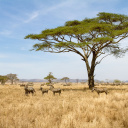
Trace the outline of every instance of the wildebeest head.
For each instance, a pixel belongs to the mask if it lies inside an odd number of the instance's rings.
[[[55,87],[52,85],[51,85],[50,86],[49,90],[51,90]]]

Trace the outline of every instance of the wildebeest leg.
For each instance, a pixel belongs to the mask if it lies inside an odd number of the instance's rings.
[[[31,92],[32,94],[33,97],[33,91]]]
[[[55,95],[55,92],[52,93]]]
[[[28,96],[28,92],[26,91],[25,90],[25,95]]]

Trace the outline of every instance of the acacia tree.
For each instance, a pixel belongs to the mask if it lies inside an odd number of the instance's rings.
[[[11,82],[12,86],[14,82],[18,80],[17,75],[18,74],[14,74],[10,73],[11,74],[7,74],[7,76]]]
[[[4,76],[0,75],[0,81],[3,86],[9,79],[7,76]]]
[[[52,80],[56,79],[52,74],[52,72],[50,72],[47,77],[44,77],[44,79],[48,80],[49,83],[52,83]]]
[[[72,52],[77,54],[81,56],[81,58],[85,63],[87,69],[88,77],[88,82],[89,88],[95,87],[94,86],[94,72],[96,67],[103,59],[109,55],[114,55],[118,57],[122,56],[127,50],[126,48],[122,48],[119,43],[128,36],[128,16],[119,14],[100,12],[97,16],[97,17],[90,19],[87,18],[82,21],[76,21],[78,20],[72,21],[67,21],[64,26],[59,27],[52,29],[48,29],[44,30],[39,34],[31,34],[26,36],[25,39],[36,39],[42,42],[37,44],[33,45],[33,50],[37,51],[41,51],[53,53],[57,53]]]
[[[120,80],[116,79],[114,81],[115,84],[120,84],[122,82]]]
[[[65,82],[66,84],[69,79],[68,77],[64,77],[60,80],[64,80]]]

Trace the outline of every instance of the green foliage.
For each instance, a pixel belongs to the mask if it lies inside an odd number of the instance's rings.
[[[60,80],[64,80],[65,82],[65,83],[70,79],[68,77],[64,77]]]
[[[114,22],[119,22],[123,23],[124,22],[128,22],[128,16],[119,14],[109,13],[102,12],[97,15],[99,19],[107,23],[111,23],[112,24]]]
[[[4,76],[0,75],[0,80],[1,84],[5,85],[4,84],[10,79],[6,76]]]
[[[98,21],[98,19],[96,18],[88,19],[90,18],[85,18],[81,23],[85,24],[86,23],[97,23]]]
[[[80,21],[76,20],[72,21],[67,21],[65,24],[65,26],[73,26],[81,24]]]
[[[49,83],[52,83],[52,80],[56,79],[52,74],[52,72],[51,72],[47,75],[49,76],[44,77],[44,79],[48,80]]]
[[[121,83],[121,81],[117,79],[113,81],[115,82],[113,83],[117,83],[117,84]]]
[[[11,74],[7,74],[7,76],[11,82],[12,85],[13,83],[13,82],[18,80],[17,75],[18,74],[14,74],[10,73]]]
[[[93,39],[93,42],[102,43],[102,44],[109,41],[113,41],[113,38],[109,37],[105,36],[107,37],[100,37]]]
[[[41,34],[30,34],[25,37],[25,39],[29,38],[30,39],[37,39],[43,42],[41,43],[36,44],[33,46],[33,50],[39,51],[39,50],[43,51],[56,52],[65,52],[70,51],[74,52],[73,48],[83,48],[86,50],[89,46],[95,49],[100,46],[101,51],[102,49],[103,51],[105,47],[101,47],[105,44],[107,48],[110,43],[114,45],[119,42],[117,42],[114,40],[121,37],[125,38],[127,37],[128,29],[128,16],[119,14],[109,13],[102,12],[97,15],[98,17],[90,19],[87,18],[82,21],[75,20],[73,21],[67,21],[64,26],[62,26],[52,29],[47,29],[41,32]],[[117,52],[110,52],[116,55]],[[73,41],[73,37],[76,40],[78,41]],[[103,44],[101,45],[97,46],[99,45],[97,44]],[[108,46],[107,44],[108,42]]]

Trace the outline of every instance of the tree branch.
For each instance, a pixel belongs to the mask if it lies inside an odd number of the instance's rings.
[[[101,59],[101,60],[96,62],[95,65],[95,67],[98,63],[99,65],[103,59],[108,56],[112,54],[108,54]]]

